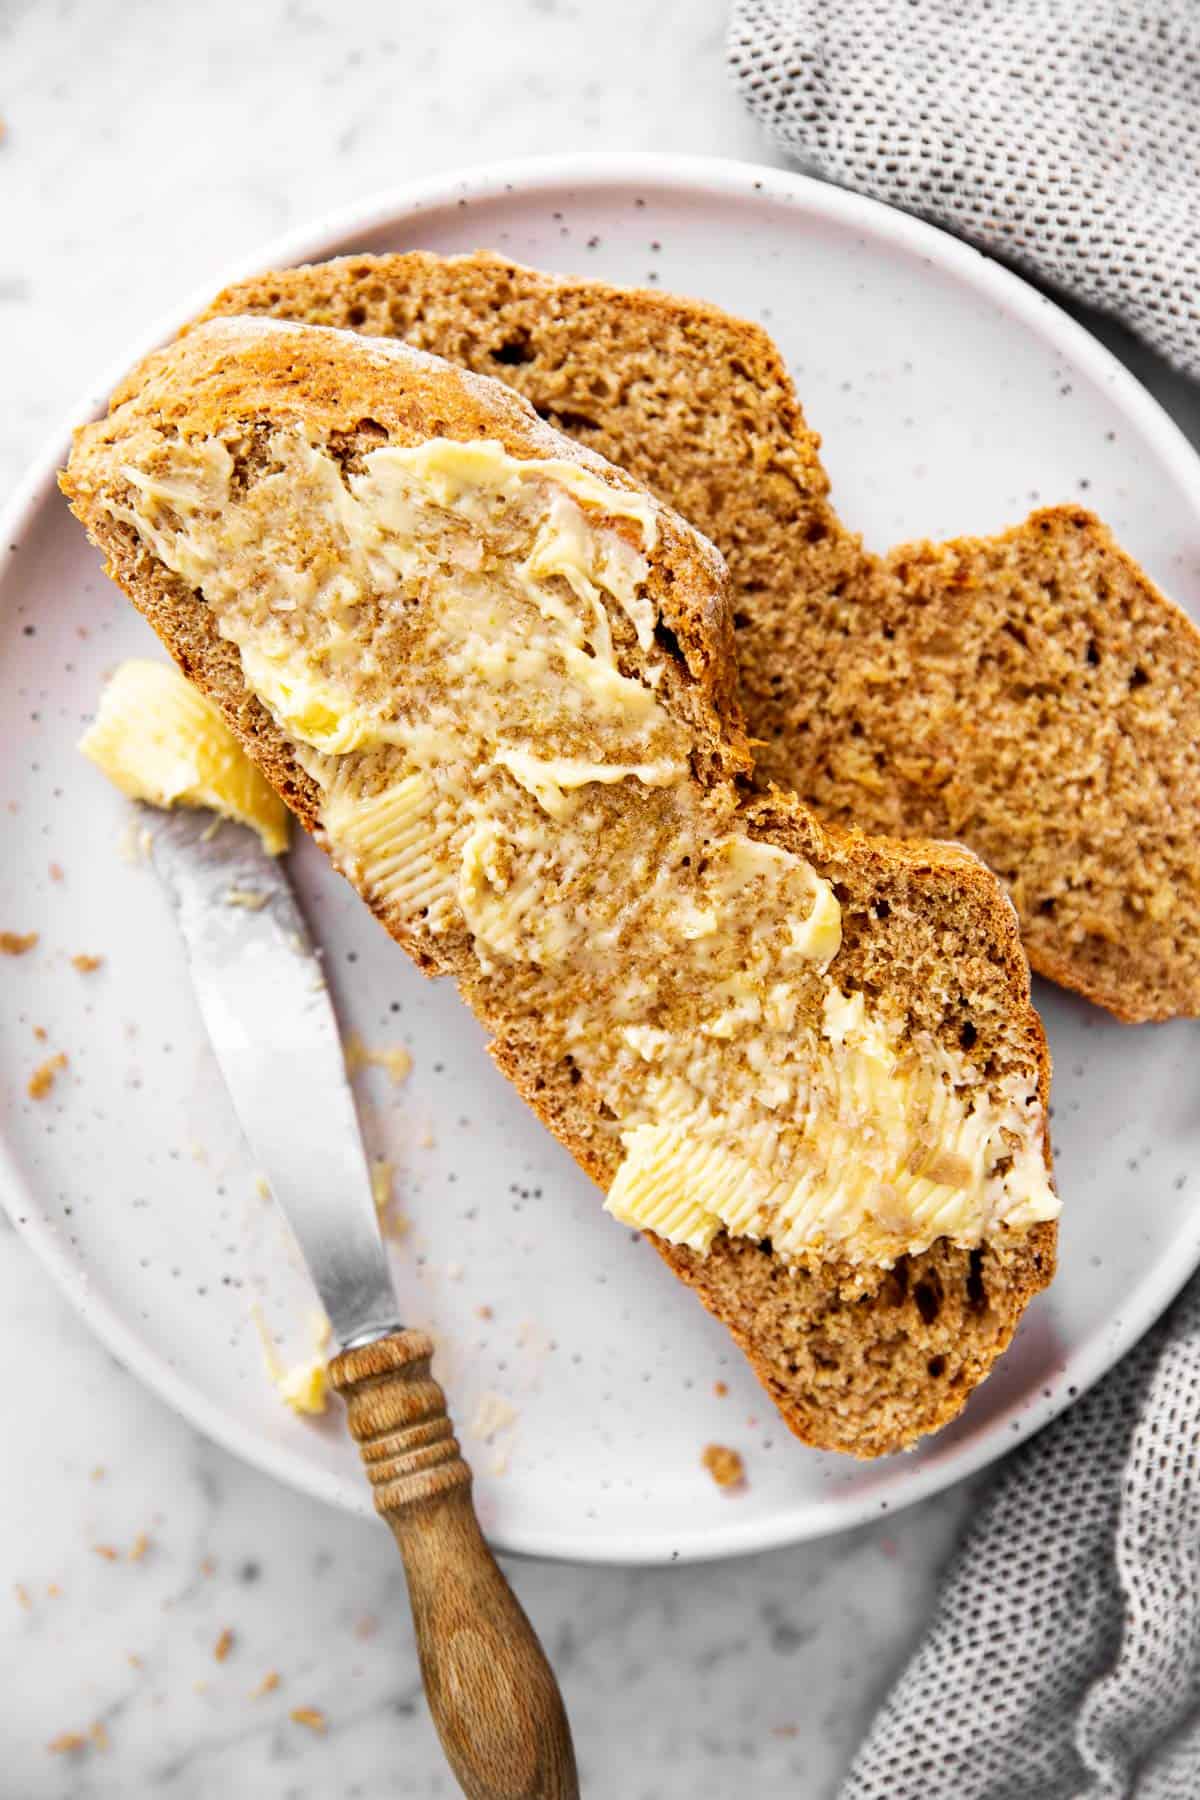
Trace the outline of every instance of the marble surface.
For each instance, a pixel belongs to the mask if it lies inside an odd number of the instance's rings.
[[[352,10],[301,0],[255,6],[210,0],[202,7],[120,0],[38,5],[0,0],[0,322],[0,489],[7,488],[75,396],[151,318],[286,227],[396,180],[465,162],[559,148],[648,148],[772,158],[730,91],[721,63],[726,0],[459,1],[452,37],[433,8],[363,0]],[[0,1357],[9,1375],[0,1513],[1,1791],[37,1800],[133,1795],[418,1796],[453,1793],[422,1705],[398,1562],[385,1533],[281,1489],[196,1435],[94,1344],[6,1223],[0,1223]],[[650,1572],[517,1564],[511,1574],[563,1677],[587,1794],[629,1800],[720,1800],[737,1791],[810,1800],[833,1793],[843,1764],[932,1602],[938,1572],[981,1486],[976,1483],[872,1528],[740,1563]],[[1106,326],[1103,333],[1198,436],[1198,394]],[[323,1734],[290,1718],[308,1706],[325,1715]]]

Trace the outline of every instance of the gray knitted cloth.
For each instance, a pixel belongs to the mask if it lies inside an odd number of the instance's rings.
[[[1159,1326],[1089,1395],[1012,1457],[969,1532],[943,1587],[934,1623],[883,1707],[847,1778],[839,1800],[1196,1800],[1200,1797],[1200,1282],[1198,1277]]]
[[[729,43],[730,62],[743,95],[772,137],[813,172],[931,219],[1081,300],[1118,315],[1186,373],[1200,377],[1200,6],[1191,0],[919,0],[735,0]]]
[[[775,140],[816,173],[920,214],[1081,299],[1119,316],[1187,373],[1200,376],[1200,0],[858,0],[736,0],[728,49],[745,99]],[[1200,1800],[1200,1276],[1161,1324],[1084,1400],[1009,1461],[969,1532],[944,1585],[935,1621],[883,1707],[845,1781],[840,1800]]]

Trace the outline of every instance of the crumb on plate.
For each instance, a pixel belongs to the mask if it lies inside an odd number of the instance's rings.
[[[104,960],[102,956],[86,953],[77,953],[71,957],[72,966],[79,972],[85,974],[93,972],[101,967]]]
[[[83,1733],[76,1731],[64,1731],[59,1734],[48,1743],[46,1747],[50,1754],[68,1754],[75,1753],[86,1747],[87,1739]]]
[[[36,931],[25,934],[3,929],[0,933],[0,953],[14,957],[23,955],[35,948],[39,940],[39,935]]]
[[[289,1715],[292,1721],[316,1732],[323,1733],[327,1730],[327,1721],[324,1712],[320,1709],[309,1706],[301,1706],[292,1709]]]
[[[229,1655],[234,1643],[234,1633],[229,1627],[225,1627],[221,1631],[215,1643],[213,1651],[214,1659],[219,1663],[224,1662]]]
[[[276,1670],[270,1669],[263,1676],[259,1683],[251,1692],[250,1697],[255,1699],[276,1690],[280,1684],[280,1676]]]
[[[49,1094],[54,1085],[57,1074],[67,1066],[67,1056],[63,1052],[58,1052],[39,1065],[30,1076],[27,1088],[28,1096],[35,1100],[42,1100]]]
[[[744,1487],[746,1483],[745,1468],[741,1455],[734,1449],[716,1444],[708,1444],[701,1455],[702,1464],[712,1477],[717,1486],[725,1490],[734,1490]]]

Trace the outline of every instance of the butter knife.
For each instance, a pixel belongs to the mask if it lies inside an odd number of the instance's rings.
[[[443,1392],[432,1374],[429,1336],[401,1326],[333,1007],[314,947],[282,862],[266,853],[253,830],[198,809],[143,810],[151,831],[151,859],[171,901],[187,951],[196,998],[243,1133],[295,1233],[339,1347],[328,1368],[372,1483],[376,1509],[391,1528],[403,1558],[426,1696],[449,1764],[468,1800],[577,1800],[578,1786],[571,1737],[557,1683],[531,1625],[481,1534],[472,1499],[472,1476],[453,1433]]]

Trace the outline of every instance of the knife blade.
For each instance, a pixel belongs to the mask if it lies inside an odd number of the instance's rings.
[[[187,955],[197,1002],[243,1134],[276,1199],[287,1215],[340,1347],[360,1345],[399,1328],[397,1304],[379,1226],[355,1105],[348,1081],[337,1021],[322,968],[281,858],[270,857],[252,829],[191,808],[164,812],[142,806],[151,835],[150,858],[172,904]]]

